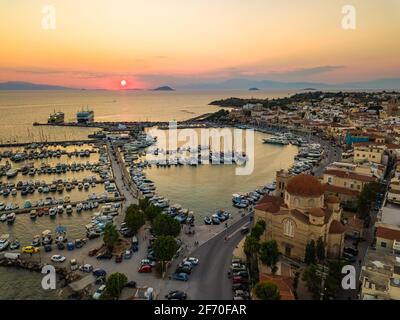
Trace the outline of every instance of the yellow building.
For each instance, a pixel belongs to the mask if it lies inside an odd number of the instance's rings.
[[[316,178],[310,175],[300,174],[289,179],[284,187],[283,197],[266,195],[255,208],[255,222],[262,218],[266,223],[265,241],[273,239],[277,241],[280,252],[289,257],[299,260],[304,260],[306,246],[312,240],[316,241],[321,237],[325,244],[327,256],[333,258],[338,258],[341,254],[343,248],[344,238],[344,227],[340,221],[342,211],[340,207],[340,202],[338,198],[334,196],[330,196],[325,199],[323,186]],[[278,188],[283,186],[277,182]]]
[[[354,162],[357,163],[368,161],[379,164],[382,163],[383,157],[386,147],[385,145],[365,143],[360,142],[362,143],[355,143],[353,144],[354,150]]]

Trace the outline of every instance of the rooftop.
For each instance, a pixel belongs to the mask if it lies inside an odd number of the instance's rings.
[[[291,178],[290,178],[287,184],[286,189],[290,194],[305,197],[317,197],[323,194],[324,190],[319,180],[313,176],[305,174],[300,174]]]

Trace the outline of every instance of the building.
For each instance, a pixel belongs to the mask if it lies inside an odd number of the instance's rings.
[[[323,185],[312,175],[301,174],[290,178],[285,184],[283,197],[266,195],[255,208],[255,222],[262,218],[266,223],[265,239],[269,240],[273,239],[277,241],[281,253],[289,257],[299,260],[304,260],[306,246],[312,240],[316,241],[321,237],[325,244],[327,256],[333,258],[338,258],[342,252],[344,240],[344,227],[340,221],[342,213],[339,200],[335,197],[329,197],[325,198]],[[277,176],[277,184],[279,189],[279,179]]]
[[[367,161],[379,164],[383,162],[383,156],[386,149],[386,146],[383,144],[372,144],[367,142],[365,143],[362,142],[358,143],[353,143],[354,151],[354,163],[358,163],[362,162]]]

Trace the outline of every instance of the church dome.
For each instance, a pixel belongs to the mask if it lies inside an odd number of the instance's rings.
[[[312,216],[317,217],[324,217],[325,215],[324,211],[320,208],[313,208],[309,210],[309,214]]]
[[[288,182],[286,187],[286,191],[292,195],[304,197],[318,197],[322,195],[324,191],[321,183],[313,176],[305,174],[299,174],[299,175],[292,177]]]
[[[340,201],[338,197],[334,195],[329,195],[329,196],[325,198],[325,201],[328,203],[340,203]]]

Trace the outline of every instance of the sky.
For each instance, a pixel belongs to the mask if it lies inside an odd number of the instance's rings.
[[[192,83],[215,82],[233,78],[264,79],[289,82],[306,81],[336,83],[400,77],[400,0],[331,0],[327,1],[311,0],[111,0],[0,0],[0,81],[25,81],[75,87],[115,89],[122,89],[121,81],[126,80],[125,88],[150,88],[161,85],[182,86]],[[356,29],[346,30],[342,28],[342,7],[349,4],[354,5],[356,16]],[[49,11],[42,11],[47,4],[55,8],[55,20],[48,16]],[[43,22],[48,22],[55,21],[55,29],[43,28]]]

